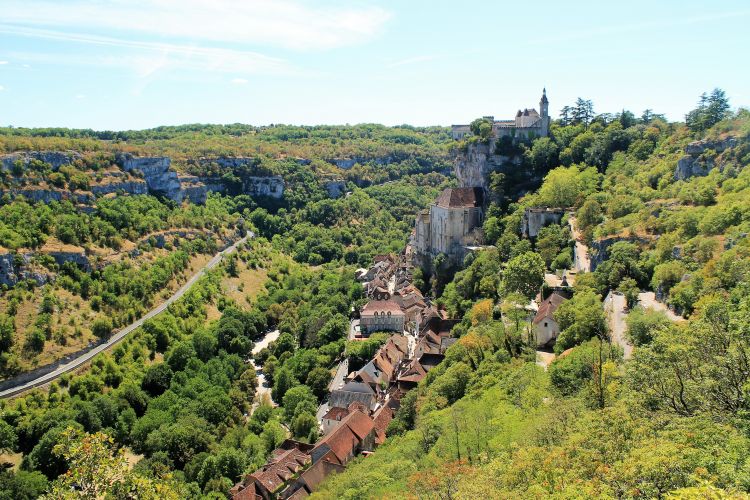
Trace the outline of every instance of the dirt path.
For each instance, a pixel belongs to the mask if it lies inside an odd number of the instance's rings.
[[[611,293],[605,301],[605,308],[608,313],[608,317],[610,324],[610,331],[612,342],[617,344],[623,348],[624,358],[626,361],[632,357],[633,347],[629,342],[626,335],[627,329],[626,319],[628,314],[625,312],[626,302],[624,295],[617,293]]]

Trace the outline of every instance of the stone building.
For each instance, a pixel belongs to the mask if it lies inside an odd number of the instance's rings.
[[[415,228],[415,251],[423,259],[430,259],[442,253],[455,262],[459,262],[466,253],[466,246],[482,243],[481,227],[483,222],[484,212],[484,192],[483,188],[466,187],[462,188],[446,188],[428,210],[421,213],[417,216]]]
[[[559,224],[565,215],[567,210],[563,208],[535,207],[531,207],[525,209],[521,224],[521,232],[525,237],[536,238],[540,230],[544,227],[553,224]]]
[[[532,321],[534,338],[538,347],[548,347],[552,345],[559,335],[560,329],[554,315],[561,304],[568,299],[559,292],[554,292],[543,301]]]
[[[390,331],[403,332],[405,321],[405,315],[398,303],[391,300],[370,300],[360,312],[360,331],[363,336],[368,336],[372,333],[378,331]]]
[[[550,120],[549,111],[549,102],[546,95],[546,89],[543,89],[543,93],[539,103],[540,109],[538,112],[535,108],[520,110],[519,109],[514,119],[506,120],[494,120],[494,117],[490,116],[485,117],[493,123],[492,130],[493,139],[498,139],[506,136],[516,139],[532,139],[536,137],[545,137],[549,135]],[[471,133],[469,125],[452,125],[452,135],[453,139],[458,140],[463,138]]]

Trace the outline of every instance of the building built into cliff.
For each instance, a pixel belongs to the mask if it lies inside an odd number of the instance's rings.
[[[549,135],[550,118],[549,113],[549,103],[546,94],[546,89],[543,89],[543,93],[539,105],[541,110],[531,109],[518,110],[514,119],[506,120],[496,120],[491,116],[487,117],[492,123],[492,138],[496,140],[505,137],[510,137],[514,139],[532,139],[538,137],[545,137]],[[470,125],[452,125],[452,136],[454,140],[459,140],[471,134]]]
[[[479,187],[446,188],[429,209],[418,214],[415,226],[414,245],[415,253],[424,261],[429,260],[442,253],[454,262],[460,262],[466,254],[466,246],[481,245],[483,238],[481,228],[484,217],[484,203],[485,193],[483,188]]]

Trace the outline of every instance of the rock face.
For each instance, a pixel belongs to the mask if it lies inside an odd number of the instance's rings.
[[[59,251],[50,251],[45,253],[50,256],[55,260],[57,264],[61,266],[66,263],[71,262],[75,264],[85,271],[91,271],[91,266],[87,256],[83,250],[79,251],[67,251],[61,250]]]
[[[116,160],[126,172],[138,171],[142,174],[150,193],[164,196],[179,203],[183,200],[184,196],[177,173],[171,169],[171,162],[169,157],[135,157],[129,153],[117,154]]]
[[[494,146],[494,141],[487,143],[480,142],[468,145],[466,151],[457,151],[454,161],[454,172],[458,180],[461,187],[481,187],[488,190],[489,184],[489,174],[494,171],[501,171],[520,166],[520,158],[512,158],[505,156],[493,154]]]
[[[71,151],[31,151],[27,152],[18,152],[4,155],[0,158],[2,170],[10,170],[17,161],[21,160],[26,167],[32,160],[37,160],[48,163],[52,166],[53,170],[57,170],[60,166],[69,164],[82,157],[79,153]]]
[[[280,199],[283,195],[285,183],[281,176],[259,177],[252,176],[241,179],[243,180],[243,191],[247,194],[254,196],[265,196],[277,199]]]
[[[346,185],[345,181],[341,180],[337,180],[333,181],[325,182],[325,187],[327,191],[330,198],[338,198],[344,195],[346,191]]]
[[[89,203],[94,199],[90,193],[82,191],[72,192],[68,190],[64,190],[37,188],[22,188],[20,189],[12,189],[5,191],[0,190],[0,196],[8,195],[13,198],[20,196],[24,197],[30,201],[35,202],[40,202],[49,203],[55,201],[70,200],[79,203]]]
[[[593,241],[589,251],[591,271],[595,271],[598,266],[608,258],[608,249],[616,243],[623,241],[639,244],[647,242],[645,239],[635,236],[612,236]]]
[[[715,156],[712,154],[705,154],[712,152],[719,154],[737,145],[737,138],[730,137],[722,140],[704,140],[692,142],[685,147],[685,153],[687,154],[678,160],[674,175],[675,180],[686,180],[695,176],[706,176],[716,166],[715,161]]]
[[[51,279],[48,275],[38,272],[28,270],[27,266],[30,263],[32,254],[16,254],[5,251],[0,254],[0,285],[14,286],[20,281],[30,279],[34,281],[40,286],[46,283]]]
[[[112,181],[102,184],[92,186],[91,191],[94,195],[101,196],[112,193],[123,192],[135,195],[147,194],[148,190],[146,182],[142,180],[120,180],[116,181]]]

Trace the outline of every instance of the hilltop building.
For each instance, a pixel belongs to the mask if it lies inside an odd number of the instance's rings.
[[[506,120],[494,120],[493,116],[484,117],[492,121],[492,135],[495,140],[506,136],[516,139],[532,139],[536,137],[547,137],[549,134],[550,120],[549,111],[549,102],[546,95],[546,87],[539,102],[540,111],[533,108],[521,110],[519,109],[514,119]],[[455,141],[463,138],[471,133],[469,125],[452,125],[452,136]]]
[[[482,233],[481,228],[484,216],[484,189],[477,187],[446,188],[427,211],[423,211],[417,216],[415,228],[414,245],[416,254],[424,260],[433,258],[442,253],[455,262],[460,262],[463,258],[467,251],[466,246],[482,244]]]

